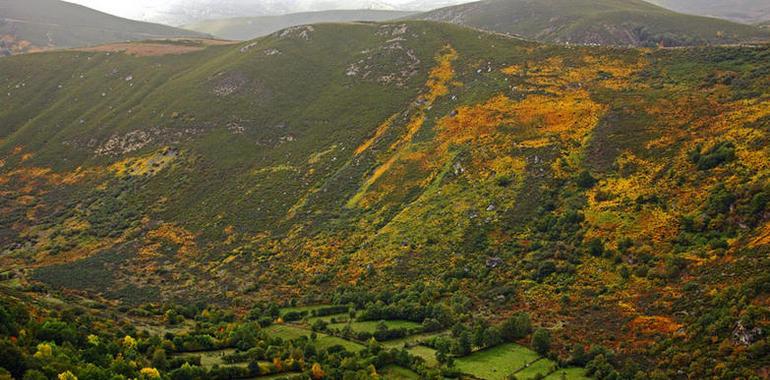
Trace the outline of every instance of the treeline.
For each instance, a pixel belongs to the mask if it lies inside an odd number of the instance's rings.
[[[335,306],[331,306],[314,309],[310,310],[296,311],[291,311],[287,312],[282,315],[282,319],[287,322],[301,320],[307,317],[320,317],[339,314],[347,313],[350,309],[350,307],[346,305],[339,305]]]

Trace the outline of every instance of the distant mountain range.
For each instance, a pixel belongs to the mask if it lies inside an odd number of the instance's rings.
[[[486,0],[441,8],[423,13],[413,14],[395,11],[375,10],[307,12],[278,16],[267,16],[211,19],[185,25],[186,28],[228,39],[245,40],[263,36],[281,29],[293,26],[323,22],[382,21],[401,17],[448,22],[522,37],[543,42],[597,45],[632,46],[684,46],[726,44],[758,41],[770,38],[767,32],[757,27],[714,18],[682,14],[639,0]],[[429,1],[411,6],[426,6],[438,3]],[[282,6],[301,6],[300,1]]]
[[[279,30],[298,25],[332,22],[375,21],[386,21],[413,15],[415,12],[379,10],[337,10],[335,11],[328,11],[297,13],[278,16],[263,16],[207,20],[183,26],[188,29],[210,34],[221,38],[235,40],[246,40],[267,35]]]
[[[125,19],[107,14],[82,6],[56,0],[0,0],[0,55],[8,55],[46,49],[77,47],[120,41],[128,41],[175,37],[201,37],[203,34],[162,25]]]
[[[737,43],[768,39],[768,34],[756,27],[713,18],[682,14],[639,0],[487,0],[438,9],[414,17],[421,19],[448,22],[513,35],[544,42],[598,45],[637,46],[683,46]]]
[[[56,0],[0,0],[0,55],[10,55],[47,49],[89,46],[107,43],[176,37],[198,37],[211,35],[226,39],[247,40],[293,26],[327,22],[384,21],[402,18],[409,18],[447,22],[552,43],[627,46],[681,46],[729,44],[769,40],[770,36],[767,26],[759,27],[712,18],[682,14],[639,0],[488,0],[445,7],[422,13],[394,9],[421,9],[461,2],[463,0],[421,0],[409,2],[401,1],[397,5],[377,0],[322,0],[221,0],[175,0],[164,5],[155,4],[143,17],[175,25],[191,20],[200,20],[184,24],[184,29],[120,18],[82,6]],[[345,6],[356,6],[358,10],[326,10]],[[264,15],[285,13],[295,10],[308,10],[304,12],[272,16]],[[254,15],[235,18],[231,15]]]
[[[764,21],[770,21],[770,1],[766,0],[648,0],[652,3],[677,11],[685,13],[729,19],[734,21],[752,24]]]
[[[375,10],[425,11],[466,2],[465,0],[417,0],[409,2],[397,2],[374,0],[174,0],[164,4],[149,5],[144,13],[139,17],[144,20],[172,25],[184,25],[207,20],[240,17],[254,17],[284,15],[295,13],[301,13],[334,10],[348,10],[352,9]]]
[[[133,0],[130,7],[121,2],[107,3],[101,0],[70,0],[70,1],[123,17],[178,26],[207,20],[224,18],[270,16],[330,10],[351,9],[412,11],[426,11],[471,2],[466,0],[169,0],[161,2],[153,0]],[[682,13],[727,19],[733,21],[750,24],[770,20],[770,1],[764,0],[648,0],[648,2]]]

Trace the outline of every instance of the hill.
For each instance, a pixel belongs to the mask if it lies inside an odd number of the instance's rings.
[[[738,22],[750,24],[756,23],[761,21],[770,20],[770,3],[764,0],[749,0],[733,1],[711,0],[651,0],[650,2],[679,12],[705,16],[722,18]]]
[[[200,33],[183,30],[162,25],[134,21],[116,17],[81,6],[57,0],[0,0],[0,55],[6,55],[46,49],[80,47],[114,42],[179,37],[204,37]]]
[[[234,18],[207,20],[187,25],[184,28],[232,40],[247,40],[267,35],[276,31],[294,26],[319,23],[365,21],[384,21],[401,18],[414,14],[414,12],[375,10],[337,10],[333,11],[326,11],[299,13],[276,16]]]
[[[768,35],[754,27],[716,19],[681,14],[638,0],[625,1],[621,0],[486,0],[478,2],[458,5],[428,12],[414,17],[422,19],[449,22],[486,30],[515,35],[544,42],[630,46],[677,46],[719,44],[728,44],[756,40],[766,40]]]
[[[0,59],[0,262],[3,293],[32,309],[33,319],[4,305],[4,331],[30,331],[3,347],[18,347],[16,364],[45,368],[47,349],[78,360],[133,376],[157,354],[160,371],[195,371],[178,360],[183,352],[244,348],[234,360],[254,359],[253,371],[289,367],[304,355],[341,371],[373,355],[361,368],[363,376],[398,359],[368,340],[372,331],[384,342],[418,327],[447,337],[428,337],[397,363],[439,371],[450,347],[463,371],[493,380],[491,360],[513,371],[539,362],[550,372],[555,364],[541,359],[548,352],[601,378],[748,378],[763,373],[768,343],[770,282],[770,159],[770,46],[648,50],[544,45],[440,22],[298,26],[238,45],[211,46],[184,54],[168,54],[154,46],[147,54],[63,51]],[[307,321],[320,331],[352,339],[349,349],[363,352],[342,357],[338,346],[320,360],[305,345],[328,338],[285,324],[307,317],[308,308],[279,313],[276,304],[307,306],[332,304],[335,321]],[[160,321],[156,336],[136,335],[147,317]],[[273,332],[288,340],[270,342],[253,334]],[[538,352],[500,345],[502,341],[532,346]],[[75,366],[56,355],[60,372]],[[393,333],[381,319],[403,329]],[[275,351],[291,338],[294,346]],[[276,321],[274,330],[257,330]]]
[[[186,25],[211,20],[236,18],[273,16],[290,14],[337,10],[361,9],[394,11],[402,9],[386,1],[374,0],[325,0],[321,1],[313,0],[169,0],[161,2],[149,2],[144,4],[141,12],[135,15],[143,20],[171,25]]]

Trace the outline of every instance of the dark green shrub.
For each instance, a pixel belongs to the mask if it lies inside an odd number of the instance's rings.
[[[735,147],[732,142],[721,142],[716,144],[705,152],[701,143],[690,152],[690,159],[697,169],[702,170],[709,170],[717,167],[725,163],[732,161],[736,158]]]

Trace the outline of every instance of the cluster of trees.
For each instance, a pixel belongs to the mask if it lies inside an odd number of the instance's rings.
[[[453,359],[507,342],[524,343],[563,366],[583,366],[591,376],[599,380],[632,379],[665,379],[677,374],[675,370],[688,365],[688,373],[700,378],[714,373],[707,359],[716,356],[730,357],[729,364],[719,368],[722,378],[750,378],[752,374],[739,364],[748,360],[764,360],[770,352],[767,335],[756,332],[770,316],[766,309],[751,304],[748,300],[770,292],[770,277],[760,276],[724,290],[704,304],[689,324],[690,335],[699,338],[677,345],[673,339],[662,339],[650,348],[649,356],[662,358],[663,365],[651,371],[648,363],[634,361],[600,346],[576,345],[567,357],[552,350],[552,337],[549,330],[536,328],[527,313],[517,313],[497,325],[471,316],[472,302],[467,297],[457,294],[447,297],[447,288],[429,288],[417,286],[401,291],[370,294],[357,311],[343,305],[317,309],[307,316],[322,316],[348,313],[351,318],[361,315],[406,319],[403,309],[421,315],[423,325],[434,323],[437,330],[449,329],[449,333],[420,343],[435,348],[440,367],[428,368],[422,359],[412,356],[405,348],[387,349],[377,343],[417,332],[389,328],[381,322],[374,334],[353,338],[368,342],[360,352],[349,352],[345,347],[320,345],[316,334],[286,341],[265,332],[263,322],[281,319],[280,306],[270,303],[256,305],[244,318],[236,317],[232,311],[201,305],[150,305],[134,309],[123,309],[125,314],[166,320],[170,328],[160,336],[137,332],[133,327],[79,308],[66,308],[33,318],[22,304],[0,300],[0,379],[4,374],[19,379],[170,379],[174,380],[247,378],[270,374],[299,373],[313,379],[376,378],[378,369],[394,364],[415,370],[423,379],[454,375]],[[200,359],[208,351],[230,348],[236,351],[221,357],[223,365],[203,366]],[[705,339],[716,336],[733,337],[737,325],[746,334],[740,347],[729,338],[716,344]],[[685,286],[684,292],[699,292],[698,283]],[[634,243],[624,242],[617,247],[621,251],[629,249]],[[181,318],[186,328],[176,328]],[[733,310],[744,310],[740,315],[734,315]],[[681,351],[681,344],[693,351]],[[341,293],[357,294],[347,289]]]
[[[320,349],[314,336],[288,341],[266,334],[258,321],[231,319],[229,312],[211,308],[200,309],[192,316],[195,321],[194,330],[183,333],[170,330],[162,336],[139,333],[130,325],[116,323],[115,319],[105,319],[76,308],[54,311],[41,319],[31,317],[25,306],[17,303],[0,301],[0,377],[31,380],[56,378],[70,380],[169,379],[173,380],[222,379],[245,378],[269,374],[302,373],[312,379],[329,378],[376,378],[376,368],[396,363],[412,368],[421,368],[421,361],[402,350],[385,350],[375,342],[359,353],[348,352],[341,345]],[[201,366],[201,350],[224,348],[236,348],[235,353],[222,357],[223,362],[237,365]],[[178,307],[151,310],[159,317],[183,311]],[[250,313],[249,317],[259,320],[263,318]]]
[[[336,305],[332,306],[309,310],[291,311],[285,313],[281,316],[283,320],[287,322],[294,321],[298,321],[308,317],[320,317],[339,314],[348,313],[350,309],[350,307],[346,305]]]
[[[532,344],[544,356],[550,349],[550,336],[546,330],[539,329],[533,334],[532,322],[528,313],[518,313],[505,320],[499,327],[482,320],[475,320],[471,326],[460,322],[451,327],[451,334],[433,338],[424,343],[437,350],[437,359],[442,363],[450,363],[453,356],[458,357],[466,356],[475,351],[493,347],[505,342],[517,342],[532,335]]]
[[[265,333],[263,322],[281,319],[280,308],[274,304],[257,304],[243,319],[235,317],[232,311],[199,305],[148,305],[134,309],[123,309],[124,314],[165,320],[169,328],[160,336],[137,331],[134,326],[119,323],[116,318],[104,319],[84,309],[75,308],[53,311],[42,319],[32,318],[21,304],[0,302],[0,340],[0,379],[5,372],[14,378],[29,380],[57,378],[70,380],[162,379],[181,380],[246,378],[270,374],[301,373],[313,379],[377,378],[377,369],[393,364],[412,369],[425,378],[440,378],[452,371],[450,367],[429,368],[422,359],[411,355],[405,348],[385,349],[379,342],[410,335],[423,330],[388,329],[386,323],[381,323],[373,334],[367,336],[366,348],[358,352],[350,352],[341,346],[319,346],[316,334],[288,341]],[[446,328],[442,323],[450,324],[470,307],[468,299],[453,296],[450,303],[438,302],[441,294],[423,288],[416,292],[411,289],[406,291],[379,295],[369,298],[359,311],[361,315],[415,320],[431,331]],[[484,322],[468,325],[455,323],[450,337],[431,343],[438,349],[441,363],[451,362],[451,356],[464,355],[475,349],[492,346],[504,341],[522,339],[532,334],[531,322],[527,314],[518,314],[499,326],[492,326]],[[222,365],[204,366],[201,359],[207,352],[231,347],[234,352],[221,356]],[[316,310],[308,315],[319,316],[350,312],[351,317],[356,314],[347,307],[340,305]],[[406,317],[405,312],[417,314],[420,318]],[[186,328],[177,328],[183,322]]]
[[[441,300],[447,290],[441,287],[433,287],[422,284],[415,284],[405,289],[393,291],[388,290],[382,291],[371,291],[342,286],[337,289],[333,297],[334,303],[340,305],[349,305],[358,312],[351,312],[351,317],[362,321],[405,320],[423,324],[421,331],[426,332],[438,331],[452,325],[460,310],[454,310]],[[385,333],[383,328],[383,334],[399,334],[396,332]]]
[[[325,331],[344,338],[360,341],[367,341],[371,339],[381,342],[397,339],[420,333],[424,331],[422,328],[411,329],[403,328],[392,328],[388,327],[385,321],[380,321],[373,332],[365,331],[354,331],[350,323],[346,324],[343,328],[339,329],[329,330],[326,323],[320,320],[312,325],[313,331]]]
[[[393,320],[406,320],[421,323],[427,320],[438,321],[435,324],[431,323],[427,325],[441,326],[446,325],[452,322],[452,317],[451,313],[444,305],[438,304],[422,304],[405,300],[401,300],[390,304],[386,304],[381,301],[367,304],[359,313],[358,319],[364,321]]]

